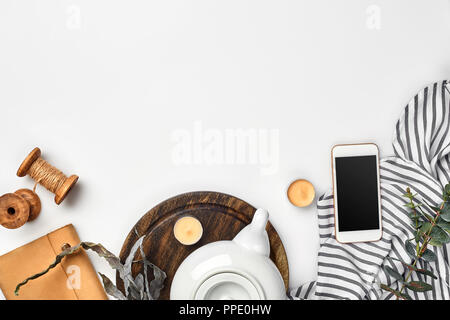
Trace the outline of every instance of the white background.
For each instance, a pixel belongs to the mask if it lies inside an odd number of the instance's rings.
[[[1,0],[0,5],[0,193],[12,192],[19,188],[33,188],[32,179],[16,177],[17,166],[35,145],[42,149],[44,158],[68,174],[79,174],[79,183],[62,205],[57,206],[48,190],[37,188],[44,208],[37,221],[15,230],[0,229],[0,255],[68,223],[74,224],[82,240],[102,243],[117,255],[126,236],[140,216],[158,203],[179,193],[200,190],[220,191],[240,197],[255,206],[267,208],[286,248],[290,266],[290,285],[294,287],[315,278],[318,237],[316,213],[313,206],[303,209],[293,207],[286,198],[286,187],[296,178],[310,179],[320,195],[330,187],[330,148],[334,143],[376,142],[384,156],[392,155],[391,139],[396,121],[404,106],[415,93],[428,83],[450,78],[450,2],[446,0],[244,1],[117,1],[59,0],[23,1]],[[193,132],[194,121],[200,121],[205,129],[279,129],[279,170],[274,175],[262,175],[257,165],[175,165],[172,156],[174,145],[170,138],[174,131],[183,129]],[[93,257],[96,269],[114,278],[106,263]],[[373,8],[379,11],[379,29],[373,27]]]

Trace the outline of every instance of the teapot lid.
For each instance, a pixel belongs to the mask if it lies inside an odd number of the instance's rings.
[[[232,272],[224,272],[213,275],[207,279],[200,285],[195,294],[195,299],[198,300],[261,300],[265,298],[263,291],[257,282],[252,280],[244,275]]]

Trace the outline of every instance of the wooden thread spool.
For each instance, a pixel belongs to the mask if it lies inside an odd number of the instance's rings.
[[[28,174],[35,180],[37,184],[42,184],[46,189],[55,194],[55,202],[59,205],[64,200],[68,193],[78,180],[78,175],[72,175],[68,177],[59,170],[51,165],[41,158],[41,150],[36,147],[30,153],[21,164],[17,172],[18,177],[22,177]]]
[[[31,221],[37,218],[41,210],[41,203],[37,194],[31,190],[27,189],[20,189],[13,193],[7,193],[0,197],[0,224],[4,227],[10,229],[15,229],[24,225],[27,221]]]

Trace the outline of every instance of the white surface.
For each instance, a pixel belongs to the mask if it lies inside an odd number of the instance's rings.
[[[392,155],[391,138],[397,118],[408,100],[425,84],[450,77],[450,5],[448,0],[248,1],[109,1],[68,0],[22,1],[2,0],[0,4],[0,61],[1,155],[0,160],[1,194],[23,187],[33,188],[32,179],[15,177],[16,170],[25,155],[35,146],[40,146],[45,158],[68,174],[77,173],[80,177],[79,184],[61,206],[54,205],[52,194],[41,188],[37,189],[43,203],[43,212],[36,221],[16,230],[0,229],[0,253],[4,253],[67,223],[73,223],[83,240],[100,242],[117,254],[128,232],[144,213],[162,200],[186,191],[213,190],[235,195],[258,207],[267,208],[286,248],[290,264],[292,287],[315,278],[318,239],[315,208],[299,209],[290,205],[285,194],[288,183],[297,178],[309,179],[316,187],[319,195],[331,186],[330,149],[334,143],[377,142],[383,156]],[[170,138],[178,129],[193,132],[197,120],[206,129],[220,130],[244,128],[279,129],[279,169],[274,175],[264,175],[256,165],[176,165],[172,157],[174,143]],[[103,261],[93,259],[98,271],[114,276]]]

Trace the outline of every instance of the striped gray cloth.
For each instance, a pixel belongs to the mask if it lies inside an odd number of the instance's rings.
[[[383,231],[383,236],[380,241],[368,243],[340,244],[335,240],[333,201],[331,190],[320,197],[317,203],[320,239],[320,248],[318,254],[318,276],[316,281],[304,285],[290,292],[289,298],[294,299],[395,299],[394,295],[379,288],[379,284],[384,283],[395,289],[400,289],[399,283],[395,281],[384,272],[382,265],[388,265],[403,275],[406,271],[402,264],[386,258],[391,257],[408,262],[412,262],[403,246],[404,241],[413,237],[408,210],[405,206],[407,199],[402,197],[408,187],[422,199],[436,206],[441,202],[443,188],[450,180],[450,137],[449,133],[450,123],[450,81],[446,80],[430,85],[419,92],[408,104],[396,125],[393,142],[394,151],[396,156],[383,159],[380,164]],[[431,248],[437,256],[437,262],[429,263],[420,261],[417,266],[431,269],[439,279],[435,280],[428,276],[413,274],[411,280],[421,280],[432,284],[434,290],[418,294],[408,289],[404,291],[414,299],[450,299],[449,278],[450,274],[449,257],[449,246]]]

